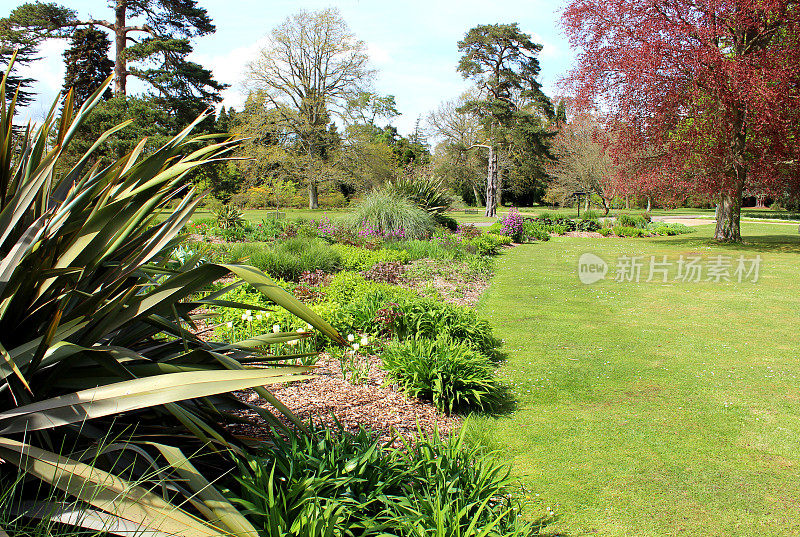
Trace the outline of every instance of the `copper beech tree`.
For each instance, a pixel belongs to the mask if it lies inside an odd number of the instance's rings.
[[[798,156],[800,144],[800,3],[788,0],[571,0],[563,12],[562,22],[571,43],[580,50],[577,66],[567,81],[575,95],[609,113],[609,120],[624,126],[622,131],[629,133],[616,148],[618,152],[650,155],[649,164],[678,190],[687,184],[694,190],[713,195],[717,205],[716,240],[741,241],[740,218],[742,195],[747,191],[784,192],[800,183]]]

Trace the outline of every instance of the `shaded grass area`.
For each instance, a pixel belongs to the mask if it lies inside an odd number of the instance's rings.
[[[710,240],[712,226],[701,226],[694,235],[645,239],[602,239],[560,238],[512,249],[499,260],[496,275],[479,308],[505,342],[510,357],[501,374],[515,388],[519,408],[512,416],[477,419],[471,426],[500,446],[533,491],[562,517],[549,531],[566,535],[754,535],[800,535],[800,337],[797,326],[800,303],[800,239],[792,227],[764,224],[743,224],[744,246],[717,245]],[[759,282],[736,283],[618,283],[612,280],[618,255],[664,256],[674,261],[681,255],[762,257]],[[606,279],[592,285],[580,284],[577,275],[578,256],[592,251],[613,265]]]

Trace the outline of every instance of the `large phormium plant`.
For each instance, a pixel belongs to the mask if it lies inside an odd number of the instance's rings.
[[[274,364],[268,367],[251,366],[271,359],[261,348],[299,337],[297,333],[272,333],[229,344],[202,340],[191,329],[197,320],[209,317],[196,310],[219,304],[238,306],[220,299],[225,290],[209,293],[209,284],[229,274],[257,288],[273,302],[289,310],[338,342],[342,338],[323,320],[252,267],[197,263],[196,257],[178,266],[168,262],[182,227],[200,201],[194,190],[186,186],[185,175],[192,169],[224,156],[236,142],[190,136],[193,124],[155,152],[144,155],[144,141],[134,151],[106,167],[91,164],[91,151],[71,169],[61,169],[62,155],[84,119],[101,98],[103,86],[75,113],[71,94],[64,99],[59,120],[56,103],[39,128],[13,131],[14,100],[6,107],[5,78],[0,86],[0,467],[0,476],[22,470],[27,480],[39,480],[51,491],[20,498],[15,510],[24,516],[51,518],[120,535],[185,536],[256,535],[256,530],[212,484],[226,470],[224,453],[243,450],[243,444],[222,427],[243,404],[229,392],[254,387],[292,420],[290,413],[262,386],[304,378],[307,368]],[[76,503],[68,505],[51,501],[58,490]],[[103,133],[95,148],[123,126]],[[273,414],[255,409],[277,425]]]

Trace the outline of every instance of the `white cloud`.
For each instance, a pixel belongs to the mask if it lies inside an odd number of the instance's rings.
[[[34,100],[27,107],[20,109],[20,119],[24,122],[30,121],[41,122],[46,116],[54,100],[60,92],[63,86],[65,69],[62,55],[67,46],[66,42],[62,40],[50,40],[42,43],[39,50],[39,55],[41,59],[19,69],[20,76],[29,77],[35,80],[30,89],[37,94]]]
[[[266,45],[267,38],[263,37],[247,45],[236,48],[222,54],[193,54],[193,60],[211,69],[215,77],[219,81],[231,86],[222,92],[223,101],[221,104],[227,107],[241,108],[245,101],[247,92],[245,86],[245,74],[248,63],[254,59],[262,48]]]

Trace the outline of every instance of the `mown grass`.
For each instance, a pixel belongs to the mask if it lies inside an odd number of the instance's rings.
[[[519,404],[513,415],[479,419],[468,424],[498,445],[542,503],[553,507],[561,520],[547,530],[559,535],[650,536],[678,535],[771,536],[800,534],[800,334],[797,327],[800,304],[800,238],[792,227],[744,223],[745,245],[727,246],[711,242],[712,225],[701,226],[693,235],[647,239],[604,239],[560,238],[514,248],[500,258],[493,283],[479,307],[505,341],[509,359],[501,374],[515,389]],[[760,281],[739,283],[616,283],[613,266],[606,279],[589,286],[578,282],[576,261],[583,252],[594,252],[613,264],[620,255],[666,256],[675,262],[680,254],[762,256]]]

